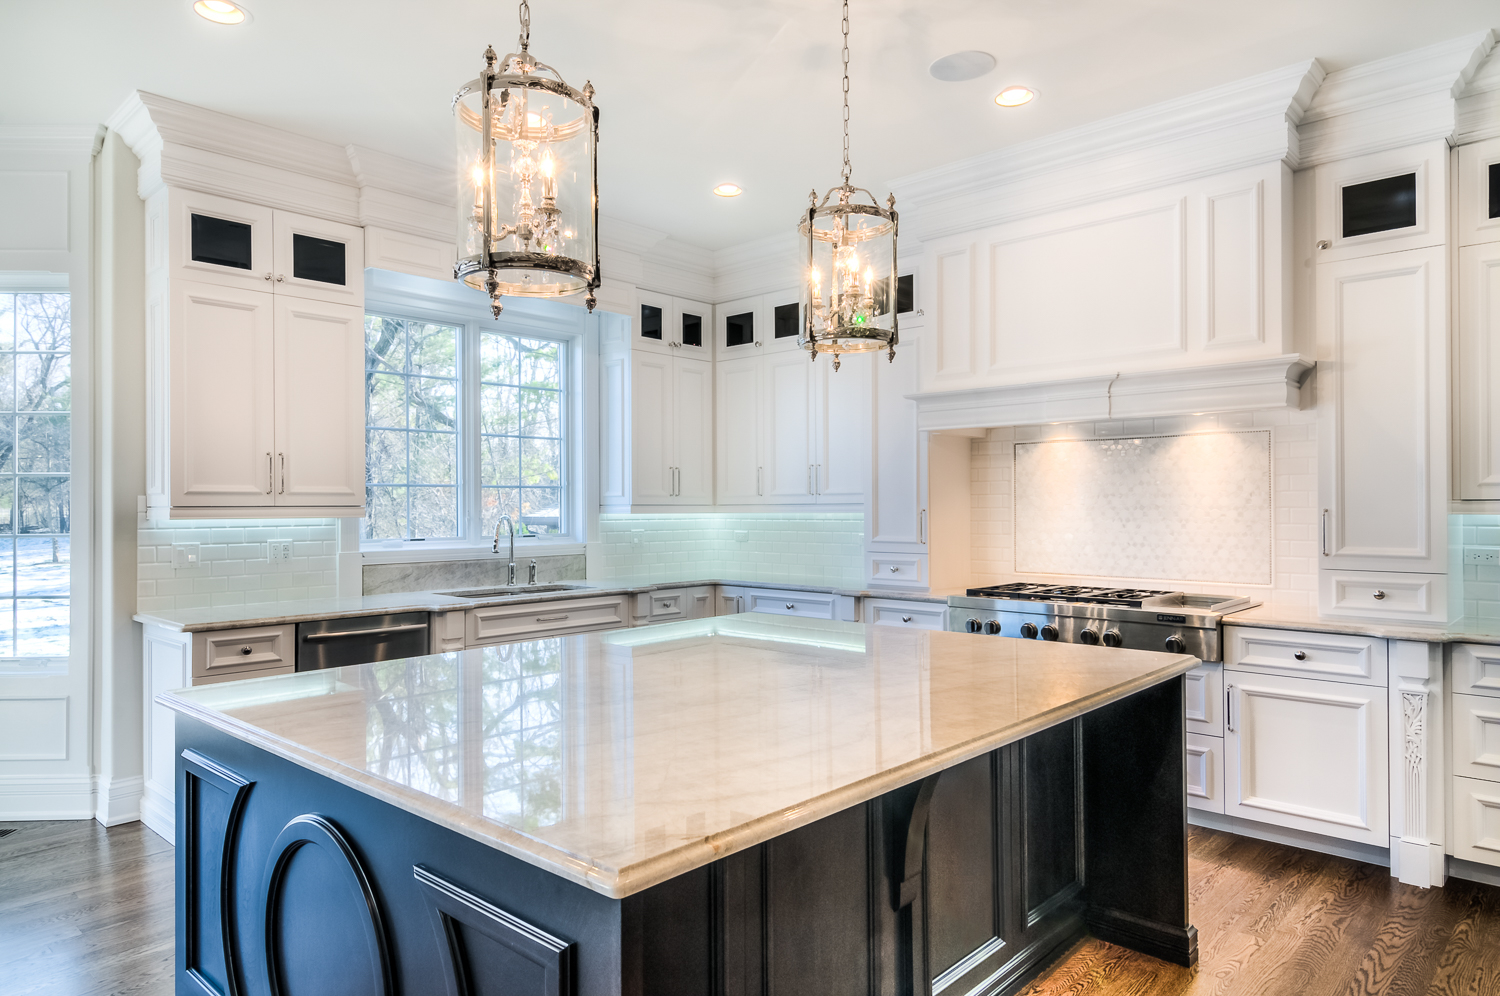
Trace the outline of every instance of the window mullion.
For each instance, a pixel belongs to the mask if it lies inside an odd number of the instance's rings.
[[[460,504],[465,524],[464,541],[481,544],[485,527],[482,519],[480,414],[481,400],[480,380],[481,360],[481,333],[477,322],[465,322],[459,393],[461,462],[460,467]]]

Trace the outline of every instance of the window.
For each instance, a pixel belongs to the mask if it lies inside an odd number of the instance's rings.
[[[370,546],[418,542],[479,543],[503,515],[510,515],[520,534],[560,537],[569,533],[567,474],[568,350],[566,341],[502,322],[443,320],[434,315],[402,314],[394,311],[366,316],[367,513],[361,536]]]
[[[0,293],[0,660],[67,660],[70,651],[71,331],[70,297],[69,293],[5,293]]]

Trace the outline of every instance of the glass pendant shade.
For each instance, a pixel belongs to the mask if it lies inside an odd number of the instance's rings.
[[[502,296],[553,298],[587,292],[586,304],[592,310],[599,281],[596,155],[598,116],[591,85],[575,91],[551,68],[535,60],[525,49],[499,62],[492,47],[485,52],[485,72],[459,90],[453,101],[457,156],[457,259],[454,276],[490,296],[492,312],[499,317]]]
[[[800,344],[815,355],[820,352],[834,353],[836,370],[840,354],[886,349],[893,360],[898,338],[896,262],[898,218],[892,196],[882,207],[868,191],[846,184],[832,189],[819,203],[815,191],[800,230],[804,243],[804,326]]]

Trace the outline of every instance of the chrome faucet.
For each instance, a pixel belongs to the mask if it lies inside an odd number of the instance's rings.
[[[538,563],[534,558],[530,562],[528,570],[528,584],[533,585],[537,584],[538,578]]]
[[[500,528],[503,523],[509,530],[509,560],[506,586],[514,586],[516,582],[516,565],[514,553],[515,533],[514,523],[510,516],[506,514],[501,516],[496,525],[493,548],[495,554],[499,553]]]

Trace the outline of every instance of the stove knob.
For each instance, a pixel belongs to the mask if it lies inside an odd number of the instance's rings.
[[[1057,626],[1050,624],[1045,624],[1040,631],[1043,639],[1049,641],[1055,641],[1059,639],[1059,632]]]
[[[1175,634],[1167,638],[1164,645],[1166,652],[1178,654],[1185,653],[1186,647],[1185,641],[1178,635]]]
[[[966,623],[966,630],[971,633],[980,633],[983,624],[976,618],[969,618]]]
[[[1121,633],[1115,629],[1109,629],[1103,634],[1102,641],[1106,647],[1117,648],[1123,645],[1123,639]]]
[[[988,635],[997,635],[1001,633],[1001,624],[997,621],[991,620],[984,623],[984,632]]]
[[[1079,642],[1089,645],[1098,645],[1100,637],[1097,631],[1091,628],[1085,628],[1079,634]]]
[[[1036,639],[1039,633],[1037,625],[1031,622],[1022,623],[1020,630],[1022,637],[1029,639]]]

